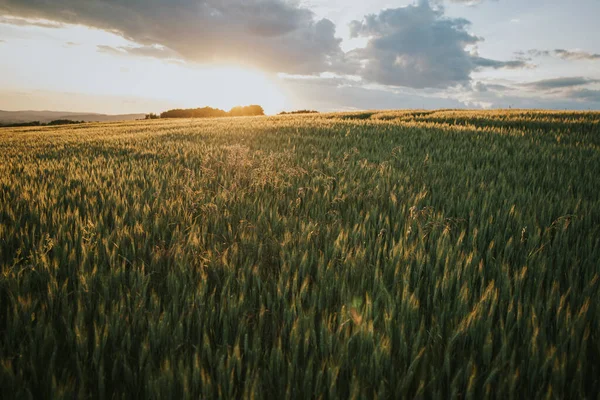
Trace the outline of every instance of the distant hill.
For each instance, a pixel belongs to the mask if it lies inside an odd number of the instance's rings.
[[[145,119],[145,114],[134,114],[112,115],[89,113],[80,113],[56,111],[4,111],[0,110],[0,125],[5,124],[22,123],[27,122],[38,121],[42,123],[46,123],[57,120],[74,120],[88,122],[100,122],[123,121],[141,119]]]

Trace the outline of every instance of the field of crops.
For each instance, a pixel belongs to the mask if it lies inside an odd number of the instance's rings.
[[[57,127],[0,129],[0,398],[117,398],[432,398],[597,398],[600,391],[600,113],[512,111],[490,112],[383,112],[189,120],[163,120]]]

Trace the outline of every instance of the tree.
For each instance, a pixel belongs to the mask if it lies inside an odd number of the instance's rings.
[[[229,116],[233,117],[246,116],[257,116],[264,115],[264,109],[259,105],[251,105],[243,107],[239,106],[233,108],[228,112],[220,109],[208,107],[192,109],[174,109],[161,113],[160,118],[204,118],[225,117]],[[154,115],[152,114],[148,114],[145,119],[154,119],[148,116]]]
[[[235,107],[230,110],[229,115],[234,117],[241,116],[259,116],[264,115],[264,109],[259,105],[250,105],[245,107],[239,106]]]
[[[279,114],[279,115],[298,114],[312,114],[319,113],[318,111],[310,110],[298,110],[296,111],[286,112],[284,111],[280,113]]]
[[[222,110],[209,107],[203,107],[205,108],[187,109],[177,109],[171,110],[161,113],[161,118],[199,118],[222,117],[227,116],[228,113]]]

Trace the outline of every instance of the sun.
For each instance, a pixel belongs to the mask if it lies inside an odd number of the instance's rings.
[[[198,68],[191,74],[185,74],[177,78],[177,85],[180,89],[178,95],[180,101],[184,101],[187,107],[196,107],[209,106],[223,109],[227,111],[235,106],[255,104],[261,105],[267,114],[273,114],[286,108],[287,102],[283,93],[276,83],[277,79],[261,71],[232,66],[214,66]]]

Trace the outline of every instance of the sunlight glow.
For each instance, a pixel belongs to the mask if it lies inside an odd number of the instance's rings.
[[[127,49],[140,46],[113,33],[76,25],[67,25],[49,28],[50,22],[38,20],[25,22],[36,24],[22,26],[8,23],[0,18],[0,37],[4,40],[0,45],[0,59],[8,59],[21,67],[15,68],[9,63],[0,63],[0,93],[12,93],[0,99],[0,109],[12,109],[33,107],[50,108],[61,107],[70,110],[103,112],[116,114],[127,113],[161,112],[171,108],[193,108],[209,106],[229,111],[232,107],[256,104],[261,105],[267,114],[274,114],[289,107],[288,100],[279,84],[281,80],[276,75],[241,66],[213,64],[207,65],[188,63],[176,59],[146,57],[127,53]],[[16,102],[15,93],[22,94],[20,104]],[[49,96],[51,92],[55,94],[52,101]],[[92,102],[92,95],[97,99]]]
[[[261,105],[267,114],[272,114],[284,109],[286,105],[285,97],[273,79],[261,72],[232,66],[202,67],[194,83],[182,81],[192,77],[186,76],[180,76],[177,80],[177,86],[183,88],[183,92],[177,94],[180,100],[189,103],[190,107],[194,105],[199,107],[206,105],[223,109],[227,111],[234,106],[256,104]],[[207,104],[197,104],[200,99]]]

